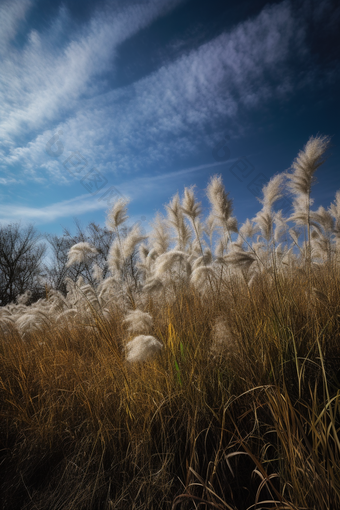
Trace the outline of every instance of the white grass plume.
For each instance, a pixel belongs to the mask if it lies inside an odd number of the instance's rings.
[[[71,247],[68,253],[68,261],[65,267],[69,267],[76,263],[88,263],[91,258],[92,257],[98,254],[98,250],[87,242],[80,242]]]
[[[269,208],[263,208],[262,210],[258,212],[254,219],[254,220],[260,229],[262,234],[262,235],[266,241],[270,241],[272,237],[273,233],[273,222],[274,218],[272,212]]]
[[[203,288],[209,284],[210,285],[212,284],[211,283],[215,277],[215,272],[213,267],[211,266],[199,266],[194,269],[191,275],[190,280],[193,285],[198,288]]]
[[[207,190],[207,195],[212,206],[212,214],[215,216],[217,224],[223,227],[227,230],[233,232],[237,232],[237,228],[236,224],[234,220],[230,221],[232,217],[233,208],[233,204],[232,200],[228,198],[229,193],[226,193],[222,180],[222,176],[213,176],[210,181]]]
[[[123,224],[128,219],[127,208],[128,203],[129,205],[129,200],[124,199],[120,198],[114,205],[107,215],[106,223],[108,228],[112,230],[117,230],[119,226]]]
[[[198,201],[197,203],[196,200],[195,195],[193,190],[194,186],[189,187],[191,188],[185,188],[184,193],[184,197],[182,201],[182,209],[185,215],[189,217],[193,222],[199,217],[202,211],[201,209],[201,205]]]
[[[175,229],[176,235],[176,248],[182,251],[185,250],[187,245],[190,241],[192,236],[189,226],[185,223],[183,214],[178,193],[172,198],[170,203],[166,207],[167,212],[168,216],[168,221],[169,225]]]
[[[126,356],[126,360],[130,363],[140,362],[145,361],[151,358],[161,351],[163,347],[162,343],[160,342],[153,336],[139,335],[132,340],[126,344],[125,350]]]
[[[194,271],[197,267],[206,266],[212,263],[213,259],[213,257],[210,249],[208,248],[207,247],[204,251],[203,255],[196,258],[196,259],[192,264],[192,268]]]
[[[26,305],[31,297],[32,296],[32,292],[29,290],[27,290],[27,291],[19,296],[18,297],[16,301],[17,301],[17,304],[21,304]]]
[[[163,275],[172,268],[172,267],[176,262],[181,263],[187,264],[188,260],[188,255],[184,252],[177,250],[171,250],[157,258],[156,263],[155,272],[155,276],[158,277]]]
[[[24,314],[16,320],[16,325],[20,333],[23,338],[29,333],[33,333],[38,331],[42,331],[44,327],[49,326],[51,322],[49,316],[45,312],[40,309],[33,309],[28,313]]]
[[[325,232],[329,235],[334,232],[334,220],[330,211],[327,211],[324,207],[320,206],[316,212],[314,212],[312,216],[315,221],[320,224],[320,225]]]
[[[285,178],[285,174],[280,174],[271,178],[267,185],[263,186],[262,190],[263,194],[263,198],[258,200],[263,204],[263,209],[271,209],[274,203],[278,200],[283,196],[283,186]]]
[[[225,263],[230,264],[238,268],[248,268],[255,262],[256,258],[256,257],[253,253],[247,252],[235,246],[236,249],[228,254],[224,258]]]
[[[140,232],[140,228],[138,224],[135,224],[128,234],[124,239],[122,243],[122,254],[124,259],[126,259],[130,256],[131,256],[137,244],[146,239],[148,238]]]
[[[231,331],[225,318],[221,316],[215,319],[212,331],[212,344],[210,350],[211,354],[215,355],[223,354],[228,357],[237,354],[238,350],[238,346],[234,336]]]
[[[248,237],[251,241],[252,237],[261,231],[260,230],[259,226],[254,223],[255,222],[248,219],[246,219],[246,220],[241,226],[239,229],[239,234],[243,239],[247,239]]]
[[[221,260],[223,257],[227,252],[227,246],[229,239],[227,238],[225,242],[223,239],[219,239],[216,246],[215,251],[215,256],[216,256],[218,261],[221,262]]]
[[[216,222],[215,218],[213,214],[209,214],[209,215],[206,220],[204,225],[203,232],[208,236],[210,244],[211,247],[213,243],[213,237],[216,227]]]
[[[274,214],[274,221],[275,225],[274,234],[274,240],[275,242],[279,242],[282,238],[283,235],[287,233],[288,228],[287,224],[287,220],[282,216],[282,212],[281,210]]]
[[[328,136],[316,136],[309,139],[303,150],[299,152],[297,157],[294,161],[292,165],[293,172],[287,174],[290,181],[289,186],[293,193],[300,195],[309,195],[310,193],[311,187],[314,181],[314,174],[323,162],[322,158],[328,147],[330,141]]]
[[[103,280],[103,270],[98,264],[94,264],[92,270],[92,276],[95,281],[100,282]]]
[[[164,286],[163,281],[159,278],[154,277],[156,278],[150,278],[145,281],[145,284],[143,288],[143,291],[148,294],[157,293],[163,290]]]
[[[121,244],[118,238],[117,238],[112,244],[110,248],[108,256],[107,261],[108,266],[112,275],[112,276],[121,271],[124,262],[121,248]]]
[[[153,319],[151,315],[138,309],[130,311],[125,318],[123,322],[128,325],[128,332],[134,334],[149,334],[152,329],[153,325]]]
[[[170,235],[166,223],[165,218],[161,214],[157,213],[155,220],[151,223],[152,229],[149,237],[150,243],[154,250],[156,250],[157,254],[160,255],[164,253],[168,250],[170,242]]]

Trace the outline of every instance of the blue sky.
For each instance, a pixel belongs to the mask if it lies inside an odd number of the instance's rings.
[[[311,135],[330,134],[332,143],[326,163],[319,169],[313,195],[316,207],[329,205],[340,186],[339,160],[340,152],[339,92],[340,88],[339,37],[340,9],[338,2],[305,0],[270,2],[254,0],[231,2],[216,0],[114,0],[110,1],[4,0],[0,5],[0,223],[31,222],[42,232],[62,234],[62,226],[71,227],[76,216],[84,226],[91,221],[104,224],[108,206],[120,195],[131,198],[130,219],[147,223],[177,191],[194,184],[206,210],[205,188],[212,174],[222,174],[226,189],[234,199],[235,214],[240,222],[255,215],[261,206],[256,198],[262,184],[276,173],[286,170]]]

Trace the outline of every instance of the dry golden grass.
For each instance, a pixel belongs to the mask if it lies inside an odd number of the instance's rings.
[[[153,335],[165,345],[161,354],[151,361],[127,365],[121,349],[127,334],[123,316],[113,312],[109,321],[97,318],[92,328],[71,324],[29,336],[23,341],[15,331],[0,340],[0,481],[0,507],[5,510],[28,509],[43,510],[178,509],[319,509],[340,509],[339,376],[340,346],[340,273],[338,267],[325,265],[321,269],[258,280],[250,289],[241,279],[221,289],[218,296],[201,298],[193,288],[181,289],[172,305],[163,305],[150,299],[147,309],[154,319]],[[221,322],[220,341],[212,350],[214,325],[217,318]]]

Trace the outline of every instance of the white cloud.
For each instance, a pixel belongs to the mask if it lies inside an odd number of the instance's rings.
[[[240,24],[233,29],[159,69],[152,74],[129,86],[87,99],[80,99],[80,94],[85,93],[93,75],[104,69],[117,44],[156,16],[154,1],[151,9],[133,6],[131,11],[123,11],[121,16],[107,22],[93,20],[79,39],[71,43],[62,55],[48,62],[49,56],[34,50],[38,78],[33,79],[39,90],[40,65],[51,70],[42,91],[35,92],[25,109],[16,108],[11,117],[3,122],[3,129],[16,130],[24,121],[37,127],[45,118],[57,119],[62,109],[65,95],[69,98],[66,106],[74,108],[74,113],[57,127],[63,131],[64,155],[52,164],[44,148],[56,130],[48,129],[25,147],[11,148],[2,160],[7,164],[22,164],[31,177],[39,180],[47,173],[52,180],[61,182],[69,177],[59,162],[73,151],[79,151],[103,172],[130,173],[158,163],[165,168],[174,161],[189,157],[203,146],[209,147],[215,143],[214,130],[223,123],[232,136],[236,136],[247,128],[241,124],[244,111],[258,107],[273,97],[284,97],[291,92],[294,82],[288,67],[293,52],[295,58],[303,58],[306,53],[303,27],[293,15],[288,1],[265,8],[257,17]],[[29,62],[32,57],[32,45],[39,43],[35,41],[27,49]],[[112,22],[117,30],[112,29]]]
[[[63,8],[51,28],[42,34],[32,30],[23,49],[9,48],[0,66],[0,139],[9,141],[12,137],[40,128],[48,123],[60,120],[61,116],[76,107],[80,97],[89,91],[96,92],[100,86],[93,88],[90,82],[96,76],[100,80],[100,75],[110,66],[115,50],[119,44],[146,26],[153,20],[178,4],[181,0],[153,0],[142,3],[126,3],[124,8],[114,12],[108,10],[97,15],[64,46],[57,34],[62,35],[63,26],[68,20],[67,11]],[[14,35],[17,20],[24,11],[24,6],[30,3],[25,0],[19,10],[19,1],[12,5],[6,3],[4,8],[5,20],[9,19],[9,29],[5,35],[5,42]]]
[[[0,204],[0,222],[7,223],[20,221],[24,217],[26,222],[32,222],[41,225],[61,219],[101,210],[105,211],[109,207],[108,202],[99,198],[111,187],[109,183],[102,191],[94,195],[85,194],[69,200],[63,200],[47,206],[39,207],[22,206],[21,204]],[[222,162],[202,165],[182,169],[177,171],[150,177],[151,176],[138,177],[128,181],[124,181],[115,188],[118,193],[111,198],[113,199],[119,195],[132,200],[136,201],[147,194],[154,194],[165,189],[170,189],[177,186],[181,179],[191,174],[196,174],[209,168],[216,168],[226,163]],[[229,163],[233,161],[229,159]]]
[[[25,15],[32,6],[32,2],[29,0],[8,0],[0,5],[0,56],[4,55],[7,50],[8,50],[9,44],[14,38],[16,34],[21,22],[25,19]]]
[[[156,165],[166,171],[176,162],[187,159],[203,147],[211,147],[217,142],[216,131],[222,126],[235,138],[248,129],[246,112],[260,107],[272,98],[284,98],[292,93],[297,83],[290,66],[293,58],[297,62],[309,57],[305,37],[305,23],[293,13],[291,4],[287,1],[267,7],[256,17],[241,23],[230,31],[221,35],[170,63],[166,63],[152,74],[127,87],[101,94],[101,73],[114,63],[115,52],[120,43],[178,2],[159,2],[155,0],[144,4],[129,4],[128,8],[121,9],[115,17],[99,14],[63,48],[52,49],[46,34],[33,33],[23,52],[15,54],[14,62],[7,63],[6,94],[2,114],[4,143],[2,149],[0,143],[0,164],[21,166],[27,178],[42,182],[48,178],[53,182],[65,183],[71,179],[61,162],[74,151],[79,151],[90,163],[101,171],[121,176]],[[46,152],[46,145],[58,129],[62,130],[63,155],[53,160]],[[15,146],[15,134],[41,128],[41,133],[25,146]],[[9,78],[19,72],[21,65],[24,88],[18,76],[11,87]],[[68,14],[63,10],[58,19],[59,26],[64,24],[60,21]]]
[[[80,215],[84,213],[103,209],[103,203],[98,201],[93,197],[89,197],[89,195],[83,195],[73,199],[59,202],[43,207],[33,207],[11,204],[0,205],[0,222],[7,223],[19,221],[23,219],[27,222],[33,222],[37,224],[44,224],[52,222],[58,219],[73,216]]]

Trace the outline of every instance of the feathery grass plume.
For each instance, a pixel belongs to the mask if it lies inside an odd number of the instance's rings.
[[[69,321],[70,319],[74,319],[78,314],[79,313],[77,309],[73,308],[72,309],[68,309],[64,311],[57,315],[56,320],[58,321],[65,320],[65,322]]]
[[[80,275],[76,281],[76,288],[80,288],[85,284],[84,279],[82,275]]]
[[[203,249],[202,245],[198,240],[196,237],[192,242],[187,251],[188,256],[188,260],[190,264],[194,262],[198,257],[202,256]]]
[[[32,296],[32,292],[28,289],[26,292],[17,297],[17,304],[21,304],[26,305]]]
[[[117,273],[119,273],[122,269],[124,261],[121,246],[121,244],[118,238],[117,238],[111,245],[107,259],[107,264],[110,270],[112,276],[113,276]]]
[[[321,232],[314,229],[311,234],[311,238],[312,252],[313,258],[318,258],[323,260],[323,261],[331,259],[332,252],[330,239]]]
[[[155,268],[155,277],[159,277],[163,275],[172,268],[172,267],[176,262],[180,263],[184,263],[186,267],[188,260],[188,256],[185,252],[177,250],[172,250],[163,254],[156,259]]]
[[[303,150],[299,152],[297,157],[293,162],[292,166],[293,172],[287,174],[289,181],[289,188],[297,197],[294,204],[294,212],[292,216],[289,220],[304,225],[307,229],[307,241],[305,255],[307,263],[311,264],[311,219],[310,215],[311,199],[311,187],[315,180],[314,175],[316,171],[324,162],[322,158],[326,151],[330,142],[329,137],[325,136],[316,136],[309,139]]]
[[[164,285],[161,279],[159,278],[150,278],[145,281],[144,287],[143,285],[143,291],[148,294],[157,293],[164,289]]]
[[[163,254],[168,250],[170,243],[170,236],[166,222],[164,217],[158,212],[153,222],[151,222],[152,230],[149,236],[150,244],[157,253],[159,255]]]
[[[187,215],[191,220],[193,223],[199,217],[202,211],[200,203],[196,202],[194,191],[193,191],[195,186],[191,186],[190,188],[185,188],[184,191],[184,197],[182,201],[182,209],[185,215]]]
[[[331,203],[329,208],[329,212],[330,212],[334,219],[334,226],[333,235],[335,239],[335,250],[337,254],[337,258],[339,258],[340,250],[340,191],[337,191],[336,196],[334,203]]]
[[[220,263],[224,255],[227,251],[227,248],[225,243],[223,239],[219,239],[215,248],[215,251],[216,261],[217,259]],[[227,240],[228,242],[228,239]]]
[[[299,152],[297,157],[292,164],[292,168],[294,172],[286,174],[290,181],[289,186],[293,193],[297,195],[310,195],[311,187],[314,181],[314,175],[316,171],[325,161],[321,159],[329,146],[330,140],[328,136],[316,136],[309,139],[303,150]]]
[[[330,203],[329,211],[335,220],[334,231],[337,236],[340,236],[340,191],[337,191],[336,196],[334,203]]]
[[[251,238],[260,231],[259,227],[253,222],[248,219],[242,224],[242,225],[239,230],[239,235],[241,235],[244,239],[247,238],[253,239]]]
[[[282,216],[282,212],[281,210],[274,214],[274,222],[275,226],[274,233],[274,242],[278,242],[283,239],[282,238],[284,234],[287,234],[288,227],[287,224],[287,220]]]
[[[172,198],[170,203],[166,207],[167,212],[168,216],[168,220],[169,225],[175,229],[176,235],[175,237],[176,241],[176,249],[181,251],[185,250],[187,245],[191,239],[191,233],[190,228],[186,224],[184,220],[184,216],[182,210],[178,193]]]
[[[239,248],[235,244],[235,250],[231,252],[224,256],[224,259],[225,263],[231,264],[239,268],[248,268],[255,262],[256,258],[256,257],[253,253],[247,252]]]
[[[24,314],[16,320],[16,325],[23,339],[25,338],[27,334],[36,332],[41,331],[44,326],[50,326],[51,321],[49,316],[45,312],[40,309],[36,309],[29,313]]]
[[[212,283],[215,277],[215,269],[211,266],[199,266],[194,269],[191,275],[190,280],[193,285],[199,289],[203,289],[209,285],[213,292],[213,288]]]
[[[98,291],[98,295],[100,299],[112,300],[113,298],[113,291],[114,289],[114,294],[116,294],[117,289],[120,285],[120,283],[115,276],[111,276],[106,278],[99,284],[97,291]]]
[[[222,354],[226,355],[228,357],[237,354],[238,348],[236,340],[231,331],[225,318],[221,316],[216,318],[212,330],[212,344],[210,350],[211,354],[215,356]]]
[[[312,215],[313,220],[318,223],[313,227],[320,231],[319,225],[320,225],[326,234],[331,235],[334,231],[335,223],[333,218],[331,212],[326,210],[325,209],[324,207],[320,206],[317,211],[313,212]]]
[[[284,172],[271,178],[267,185],[263,186],[262,190],[263,198],[258,200],[263,204],[263,209],[270,210],[275,202],[280,199],[283,195],[283,187],[286,176]]]
[[[144,263],[145,263],[150,251],[148,247],[143,243],[139,246],[138,253],[139,251],[139,256],[143,264]]]
[[[138,250],[139,256],[140,261],[136,263],[136,267],[140,270],[143,275],[144,278],[146,279],[151,276],[153,261],[152,257],[149,256],[150,252],[148,247],[143,243],[139,246]]]
[[[198,257],[193,261],[192,266],[192,270],[195,270],[197,267],[206,266],[212,263],[213,261],[213,257],[210,248],[206,248],[203,253],[203,255]]]
[[[132,228],[128,234],[124,239],[122,243],[122,254],[124,259],[126,259],[130,256],[131,256],[137,244],[146,239],[148,238],[140,232],[140,228],[138,224],[135,224]]]
[[[232,217],[233,208],[233,204],[232,200],[228,198],[229,193],[226,193],[224,186],[222,182],[222,177],[214,175],[211,179],[208,185],[207,191],[207,195],[212,206],[212,213],[214,216],[218,225],[222,227],[229,232],[237,232],[237,223],[234,223],[236,219]]]
[[[293,222],[297,225],[302,226],[306,226],[311,220],[310,206],[313,205],[314,200],[310,198],[306,204],[306,198],[303,194],[293,200],[293,212],[287,221]]]
[[[107,216],[106,224],[109,229],[117,231],[118,227],[124,223],[128,219],[127,210],[127,205],[129,204],[129,200],[120,198],[113,206],[109,212]]]
[[[324,209],[324,207],[320,206],[317,211],[311,212],[311,217],[313,220],[312,224],[314,229],[311,233],[312,252],[314,256],[321,258],[321,259],[330,261],[332,257],[332,238],[334,236],[335,222],[331,212]]]
[[[125,350],[126,354],[126,359],[129,363],[140,362],[148,360],[161,351],[163,347],[162,343],[158,341],[155,337],[147,335],[139,335],[132,340],[126,344]]]
[[[291,228],[290,230],[289,228],[289,233],[293,241],[296,246],[299,246],[299,237],[301,236],[301,232],[293,228]]]
[[[151,315],[138,309],[130,311],[125,318],[123,322],[128,324],[128,332],[134,334],[149,334],[152,329],[153,325],[153,319]]]
[[[93,279],[99,283],[100,282],[103,280],[103,270],[99,265],[95,263],[93,266],[92,271],[92,275]]]
[[[92,257],[98,254],[98,250],[87,242],[80,242],[71,247],[68,253],[68,261],[65,267],[69,267],[76,263],[88,263]]]
[[[258,199],[263,205],[262,210],[258,212],[253,221],[255,221],[261,231],[262,235],[267,242],[271,241],[273,235],[273,231],[274,215],[272,209],[273,204],[279,199],[283,196],[282,193],[283,183],[285,178],[285,174],[280,174],[271,178],[267,185],[262,188],[263,195],[263,199]]]
[[[213,241],[213,236],[216,228],[215,219],[214,215],[210,213],[206,220],[203,228],[203,232],[206,234],[208,238],[210,243],[210,247],[212,247]]]
[[[0,319],[0,331],[5,335],[10,334],[15,328],[15,321],[12,317],[8,316],[1,316]]]
[[[254,220],[260,229],[262,235],[264,239],[268,242],[272,239],[273,231],[273,215],[270,209],[262,209],[262,210],[258,212],[254,219]]]
[[[49,293],[48,302],[49,300],[51,313],[53,314],[54,312],[59,313],[65,309],[69,309],[69,304],[61,292],[54,289],[51,289]]]

